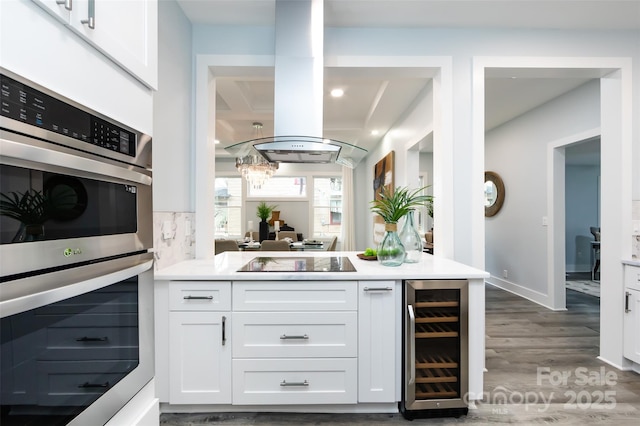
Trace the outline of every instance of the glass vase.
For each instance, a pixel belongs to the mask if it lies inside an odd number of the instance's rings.
[[[380,263],[385,266],[399,266],[403,263],[405,256],[405,250],[397,231],[397,223],[385,223],[385,233],[383,238],[377,248],[377,258]]]
[[[414,216],[414,211],[410,210],[405,217],[405,221],[399,235],[402,244],[403,244],[406,254],[404,261],[404,263],[417,263],[421,259],[423,250],[422,239],[415,225]]]

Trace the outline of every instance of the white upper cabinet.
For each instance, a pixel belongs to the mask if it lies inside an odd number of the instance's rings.
[[[158,29],[158,4],[156,0],[32,0],[38,5],[62,22],[69,28],[98,50],[149,87],[156,90],[158,77],[157,69],[158,61],[157,51]]]

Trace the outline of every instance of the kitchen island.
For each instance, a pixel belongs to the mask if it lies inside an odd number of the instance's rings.
[[[360,259],[355,252],[224,252],[211,259],[186,261],[155,272],[156,376],[157,390],[162,412],[248,411],[361,412],[397,412],[401,393],[402,367],[402,320],[404,314],[402,293],[405,280],[465,280],[468,291],[468,394],[463,397],[473,400],[482,398],[484,359],[484,279],[490,276],[485,271],[425,253],[420,262],[387,268],[377,262]]]

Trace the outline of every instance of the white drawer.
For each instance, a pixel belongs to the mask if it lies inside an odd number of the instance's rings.
[[[272,358],[333,357],[357,357],[357,312],[287,312],[283,313],[269,312],[234,312],[232,325],[233,345],[233,358]]]
[[[358,281],[302,281],[290,282],[284,281],[262,282],[247,282],[239,281],[233,283],[233,311],[306,311],[310,310],[323,311],[357,310]]]
[[[357,404],[357,361],[354,357],[344,359],[233,359],[233,405],[262,405],[281,404],[285,405],[300,404]]]
[[[626,265],[625,270],[625,287],[633,289],[640,290],[640,267],[633,266],[629,265]]]
[[[170,310],[175,311],[231,311],[231,282],[189,281],[175,281],[170,283],[169,288],[169,302]]]

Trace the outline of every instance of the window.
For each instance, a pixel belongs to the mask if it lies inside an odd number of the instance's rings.
[[[342,200],[342,182],[340,177],[316,177],[313,181],[314,194],[313,203],[313,218],[312,229],[313,237],[340,236],[341,232]]]
[[[306,177],[272,177],[263,184],[261,188],[255,188],[250,185],[247,185],[248,191],[248,197],[253,198],[307,198],[306,187]]]
[[[241,213],[242,203],[242,178],[219,177],[215,179],[215,237],[241,236],[242,228],[242,217]]]

